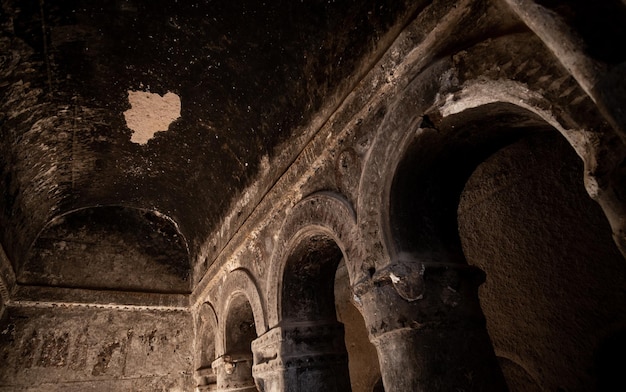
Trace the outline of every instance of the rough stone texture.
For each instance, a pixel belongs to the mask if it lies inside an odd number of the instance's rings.
[[[8,317],[1,331],[0,357],[3,365],[0,369],[0,391],[107,390],[131,391],[135,390],[176,391],[186,391],[191,390],[192,334],[190,314],[186,312],[111,310],[81,307],[73,308],[10,308]]]
[[[167,131],[172,122],[180,118],[181,103],[179,98],[176,94],[169,92],[162,96],[154,93],[137,91],[128,91],[128,97],[131,108],[124,113],[127,127],[134,131],[130,141],[141,144],[146,144],[153,137],[155,133]]]
[[[335,301],[338,321],[344,324],[345,332],[345,346],[348,353],[349,361],[349,372],[352,392],[372,392],[374,386],[381,378],[376,350],[373,344],[369,341],[367,328],[361,314],[353,303],[354,299],[350,287],[345,264],[341,263],[338,268],[336,275],[335,288]]]
[[[459,227],[465,253],[470,263],[478,266],[487,273],[487,281],[481,288],[481,303],[487,318],[487,325],[497,353],[509,363],[517,364],[518,370],[509,365],[504,367],[513,390],[530,390],[517,385],[529,385],[523,378],[533,380],[535,390],[596,390],[598,381],[596,371],[597,350],[601,341],[611,335],[611,331],[625,323],[626,297],[621,289],[626,283],[626,265],[609,236],[610,230],[601,210],[586,196],[580,177],[582,170],[579,159],[559,135],[548,133],[523,140],[500,151],[479,166],[466,185],[459,207]]]
[[[243,2],[202,1],[5,0],[0,3],[0,291],[3,306],[0,388],[46,390],[267,390],[376,390],[399,391],[463,390],[486,391],[547,389],[608,390],[622,382],[624,339],[623,257],[626,253],[626,136],[623,39],[626,28],[626,4],[613,0],[592,7],[584,1],[498,0]],[[137,108],[128,91],[180,97],[180,112],[139,140],[124,115]],[[75,340],[88,327],[85,367],[69,368]],[[157,336],[168,339],[149,351]],[[148,119],[167,114],[148,110]]]
[[[162,216],[154,212],[116,207],[100,207],[77,211],[57,219],[47,226],[34,244],[28,259],[17,275],[19,283],[68,287],[111,289],[168,293],[188,293],[190,289],[190,268],[186,243],[173,224]],[[91,255],[87,260],[85,254]]]
[[[7,185],[2,203],[2,236],[7,244],[22,244],[6,248],[15,264],[24,262],[20,249],[28,246],[46,222],[71,210],[101,204],[114,204],[157,210],[177,221],[193,256],[214,257],[250,211],[245,204],[232,217],[228,214],[236,199],[245,197],[244,188],[252,185],[259,171],[267,176],[251,194],[256,201],[293,159],[315,129],[308,127],[318,111],[332,109],[377,57],[388,31],[419,5],[408,2],[256,2],[184,2],[165,0],[158,3],[91,1],[74,0],[62,3],[31,1],[3,1],[2,38],[5,68],[2,88],[4,120],[2,137],[3,177]],[[181,97],[181,118],[144,146],[131,143],[131,130],[126,127],[124,113],[129,109],[128,90],[165,94],[171,92]],[[291,138],[298,148],[286,150],[280,147]],[[204,243],[212,232],[210,245]],[[19,152],[23,145],[29,151]]]

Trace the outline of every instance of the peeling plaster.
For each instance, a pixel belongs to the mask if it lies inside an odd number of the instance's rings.
[[[160,132],[167,131],[172,122],[180,117],[181,103],[179,96],[173,93],[169,92],[162,96],[155,93],[128,90],[128,98],[131,108],[123,113],[128,127],[134,132],[130,141],[140,144],[145,144],[153,137],[156,132]]]

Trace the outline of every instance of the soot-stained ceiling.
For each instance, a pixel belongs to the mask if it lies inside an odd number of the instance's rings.
[[[19,278],[34,283],[82,286],[74,277],[45,275],[37,264],[61,245],[79,239],[81,230],[93,226],[93,233],[83,235],[91,241],[111,235],[107,242],[114,247],[129,231],[120,225],[151,217],[134,236],[139,238],[153,226],[167,229],[157,236],[162,244],[170,242],[194,264],[247,188],[254,185],[267,190],[297,155],[303,143],[315,130],[310,126],[325,108],[349,92],[361,73],[374,63],[386,38],[426,1],[295,1],[69,0],[6,0],[2,2],[0,45],[0,92],[2,96],[0,152],[0,241]],[[244,207],[233,215],[240,224],[253,207]],[[147,289],[118,281],[120,288]],[[172,240],[163,239],[163,232],[182,236]],[[137,129],[147,122],[160,123],[153,128]],[[173,283],[175,292],[188,290],[179,283]],[[187,276],[176,269],[171,278]],[[85,210],[106,207],[92,213]],[[112,223],[111,216],[123,223]]]

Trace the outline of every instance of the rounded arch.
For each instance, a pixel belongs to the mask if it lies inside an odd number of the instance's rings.
[[[373,270],[405,257],[405,249],[395,243],[394,236],[402,227],[393,227],[391,215],[392,189],[398,183],[396,175],[404,159],[422,142],[426,155],[435,154],[427,148],[434,138],[444,139],[465,118],[470,114],[487,113],[494,108],[510,118],[509,125],[520,115],[526,126],[544,129],[554,128],[564,137],[585,163],[585,174],[594,172],[596,166],[597,142],[610,132],[591,101],[566,71],[556,65],[553,56],[546,54],[546,71],[540,79],[528,77],[533,83],[522,82],[525,73],[531,74],[532,70],[516,67],[514,55],[500,43],[491,49],[499,54],[502,62],[511,61],[496,71],[482,68],[474,49],[459,53],[454,57],[439,60],[423,71],[397,96],[377,111],[383,113],[371,146],[366,156],[360,181],[357,211],[359,234],[366,245],[369,268]],[[491,132],[494,138],[486,143],[505,143],[512,135],[502,135]],[[483,136],[482,129],[475,129],[476,140]],[[462,75],[458,68],[461,62],[466,68]],[[571,101],[577,103],[575,108],[568,106]],[[454,254],[441,257],[454,259]],[[582,112],[589,117],[585,121]],[[565,94],[567,99],[558,97]]]
[[[363,254],[361,250],[360,242],[357,237],[356,220],[354,210],[348,201],[340,195],[329,192],[318,192],[303,199],[292,208],[281,228],[274,254],[271,259],[267,287],[268,309],[268,322],[272,325],[277,325],[281,319],[282,307],[283,277],[288,260],[293,253],[304,252],[308,245],[310,250],[324,252],[331,258],[343,256],[348,272],[350,282],[352,286],[364,277],[367,272],[362,270],[360,263]]]
[[[199,308],[196,321],[196,352],[195,365],[197,369],[209,368],[216,357],[216,347],[218,328],[218,322],[217,315],[214,308],[210,302],[204,302]]]
[[[478,165],[500,149],[530,134],[549,132],[554,129],[536,114],[513,104],[501,102],[480,105],[441,119],[438,123],[422,127],[420,135],[407,144],[395,169],[390,187],[385,190],[386,209],[381,213],[387,225],[387,242],[392,256],[436,262],[465,263],[457,223],[457,207],[466,183]]]
[[[241,267],[230,272],[224,277],[224,281],[217,294],[219,298],[219,314],[220,321],[218,341],[220,345],[216,360],[212,365],[215,370],[217,390],[235,390],[250,391],[257,390],[252,372],[253,359],[252,342],[267,331],[267,325],[261,297],[255,281],[250,272]]]
[[[197,387],[201,390],[209,388],[216,383],[216,375],[212,365],[216,357],[216,345],[219,330],[217,316],[214,307],[208,302],[204,302],[197,310],[195,321],[195,336],[194,369],[195,367],[194,377]]]
[[[248,311],[243,300],[249,304],[251,314],[254,321],[254,332],[258,337],[267,331],[267,326],[266,317],[261,296],[256,283],[251,274],[245,269],[240,268],[232,271],[227,275],[224,282],[220,288],[221,292],[218,307],[218,318],[222,321],[219,326],[219,338],[216,343],[216,357],[226,353],[227,317],[233,306],[243,306],[244,311]]]
[[[108,289],[188,294],[191,290],[191,261],[188,242],[176,221],[169,216],[153,208],[142,208],[120,204],[116,205],[110,204],[75,209],[57,216],[44,226],[28,249],[27,256],[19,269],[20,281],[26,284],[49,285],[91,289]],[[87,264],[82,256],[85,251],[90,253],[92,261]],[[48,272],[42,273],[43,264]],[[140,275],[143,279],[132,279]]]
[[[244,292],[235,292],[229,298],[227,306],[227,310],[224,316],[224,328],[222,329],[224,342],[224,352],[229,355],[238,354],[251,353],[251,342],[257,337],[255,316],[250,302]]]

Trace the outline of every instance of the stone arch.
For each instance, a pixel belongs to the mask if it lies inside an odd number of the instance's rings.
[[[584,178],[589,194],[601,204],[617,236],[621,233],[620,221],[614,216],[622,213],[609,193],[609,201],[603,203],[594,174],[610,172],[623,158],[621,152],[598,150],[598,146],[619,144],[618,138],[610,129],[593,103],[576,82],[541,45],[536,37],[525,34],[524,38],[534,42],[545,54],[542,59],[546,68],[541,77],[531,77],[535,70],[524,64],[518,66],[514,57],[505,47],[508,38],[513,44],[522,37],[505,37],[475,46],[481,50],[474,48],[459,53],[453,58],[445,58],[433,63],[422,71],[399,95],[377,110],[382,114],[372,145],[367,154],[359,185],[359,197],[357,207],[358,226],[363,243],[368,246],[366,265],[370,270],[377,269],[401,257],[401,249],[397,249],[393,243],[393,228],[389,226],[390,193],[398,165],[412,145],[440,130],[441,121],[447,121],[468,111],[507,105],[515,112],[525,112],[528,118],[533,117],[544,126],[556,129],[569,143],[585,164]],[[497,53],[506,64],[496,70],[484,68],[489,59],[481,59],[478,54],[487,50]],[[462,75],[458,69],[460,63],[467,68]],[[601,154],[605,159],[598,159]]]
[[[348,201],[340,195],[329,192],[318,192],[303,199],[292,208],[281,228],[274,254],[271,259],[267,287],[268,309],[268,320],[270,325],[277,325],[280,321],[280,315],[282,311],[281,298],[283,287],[283,276],[287,260],[294,248],[306,238],[317,235],[326,236],[336,244],[343,255],[346,264],[351,285],[364,278],[364,274],[360,267],[360,263],[362,256],[360,242],[357,237],[356,220],[354,210]]]
[[[533,90],[517,81],[470,79],[463,83],[460,89],[439,100],[419,114],[408,115],[415,98],[408,89],[405,108],[399,101],[381,124],[385,148],[383,156],[369,156],[387,165],[371,170],[380,181],[378,205],[382,207],[377,216],[378,222],[372,225],[387,254],[379,258],[387,263],[388,269],[381,269],[402,297],[410,301],[420,300],[427,291],[424,287],[428,269],[451,265],[467,265],[466,256],[460,242],[457,216],[458,200],[468,179],[482,161],[505,147],[529,135],[552,133],[582,160],[585,168],[576,170],[585,181],[586,192],[599,202],[610,222],[612,210],[607,210],[594,183],[595,175],[601,166],[611,172],[616,162],[620,162],[618,139],[602,119],[592,102],[584,96],[572,93],[578,105],[560,102],[540,89]],[[493,301],[490,306],[484,296],[480,298],[490,328],[489,333],[497,338],[494,343],[502,344],[503,340],[512,335],[510,326],[493,325],[498,313],[493,311],[500,303]],[[533,386],[535,381],[509,360],[500,358],[498,362],[509,381]],[[601,140],[604,146],[616,146],[617,152],[610,150],[605,161],[594,144]],[[549,370],[557,375],[551,378],[546,376],[540,381],[558,383],[561,379],[558,367]],[[567,90],[579,88],[565,75],[554,78],[569,86]],[[478,263],[470,262],[491,273],[491,282],[496,282],[499,276]],[[388,142],[389,134],[397,131],[397,142]],[[359,210],[359,219],[370,216],[368,211]],[[589,119],[585,120],[573,111],[588,113]],[[365,199],[362,205],[374,206],[377,202]],[[375,232],[371,228],[364,236]],[[589,385],[588,379],[579,382]],[[372,190],[362,185],[362,190]],[[557,303],[551,300],[545,304]]]
[[[252,372],[253,355],[251,345],[253,340],[266,331],[266,320],[260,295],[254,279],[247,270],[240,268],[229,272],[221,288],[222,293],[219,305],[220,313],[219,340],[218,358],[213,362],[212,366],[216,373],[217,387],[219,391],[257,391]]]
[[[223,355],[226,348],[225,343],[224,324],[233,298],[243,295],[250,305],[254,320],[256,334],[261,335],[267,331],[266,313],[264,309],[261,295],[255,280],[248,270],[239,268],[229,272],[220,288],[221,291],[218,306],[218,319],[223,320],[220,326],[220,337],[216,345],[217,355]]]
[[[241,292],[236,292],[230,298],[228,302],[228,310],[225,315],[224,326],[224,352],[230,355],[244,353],[250,350],[250,344],[256,337],[256,326],[254,314],[252,307],[246,295]]]
[[[419,366],[424,357],[445,358],[446,347],[455,347],[456,352],[446,358],[446,366],[468,370],[446,375],[446,384],[464,386],[463,372],[472,371],[488,390],[502,390],[506,385],[485,326],[485,320],[478,298],[478,287],[484,279],[484,273],[466,262],[457,231],[456,210],[465,179],[482,159],[527,133],[558,131],[585,163],[584,177],[587,190],[593,197],[593,176],[600,167],[612,169],[622,158],[611,150],[603,161],[597,145],[617,145],[618,140],[592,101],[575,80],[532,33],[522,32],[493,39],[436,61],[420,71],[398,95],[370,110],[380,113],[373,126],[376,131],[364,162],[359,187],[357,210],[359,235],[366,249],[365,267],[372,272],[372,279],[356,289],[367,309],[368,323],[381,360],[384,384],[388,388],[407,390],[426,385],[435,389],[441,380],[436,372],[418,371],[414,377],[397,371],[403,364],[397,358],[415,361],[417,369],[438,367],[431,362]],[[458,173],[438,166],[461,161]],[[480,148],[468,157],[461,155],[473,149],[462,147],[467,142]],[[385,311],[383,304],[393,303],[398,309],[393,315]],[[408,206],[410,214],[405,218],[393,208]],[[437,329],[437,336],[429,335],[424,327],[430,323]],[[465,336],[462,344],[452,344],[461,330]],[[418,228],[418,236],[409,237],[408,227]],[[448,180],[447,175],[454,175],[448,188],[439,184]],[[419,184],[408,185],[413,174],[418,176]],[[427,354],[427,347],[437,347],[437,355]],[[441,162],[441,153],[447,154],[448,162]]]
[[[459,113],[441,119],[436,126],[420,128],[420,135],[407,144],[401,154],[402,158],[396,165],[390,187],[384,191],[386,204],[382,213],[391,259],[398,263],[410,263],[411,258],[426,263],[465,263],[457,223],[457,207],[466,182],[478,165],[490,156],[504,147],[530,134],[548,132],[553,129],[541,117],[516,105],[504,102],[497,102],[466,109]]]
[[[199,340],[199,349],[197,353],[198,356],[196,362],[199,368],[209,366],[216,356],[216,339],[218,327],[218,321],[216,313],[213,307],[209,302],[205,302],[200,307],[196,322]]]
[[[350,381],[344,327],[338,320],[335,295],[336,275],[339,264],[344,259],[347,277],[351,287],[359,278],[360,245],[356,236],[355,217],[351,206],[342,196],[328,192],[320,192],[308,196],[293,207],[282,226],[270,267],[268,282],[268,304],[272,329],[253,344],[255,351],[255,375],[267,390],[299,390],[306,391],[329,390],[350,390]]]
[[[22,283],[41,285],[51,284],[68,287],[141,291],[154,291],[185,294],[191,292],[191,265],[188,242],[175,220],[156,209],[121,205],[100,205],[72,210],[55,217],[44,226],[29,248],[22,266],[18,270],[18,278]],[[82,256],[84,244],[88,244],[86,251],[93,255],[94,262],[87,264]],[[50,274],[41,274],[41,265],[47,265],[50,270]],[[55,277],[52,284],[48,275]],[[141,275],[141,280],[132,278]]]
[[[218,339],[218,322],[217,315],[214,308],[209,302],[205,302],[200,306],[196,320],[196,345],[195,372],[196,384],[201,391],[203,388],[208,389],[210,385],[216,384],[216,375],[212,368],[212,364],[216,357],[216,343]]]

